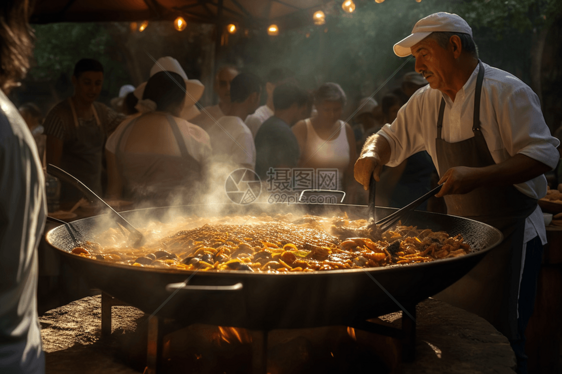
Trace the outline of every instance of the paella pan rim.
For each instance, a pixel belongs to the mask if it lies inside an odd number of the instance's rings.
[[[63,225],[54,228],[48,231],[46,235],[46,240],[49,245],[66,256],[71,256],[73,259],[96,265],[114,267],[126,269],[132,271],[167,274],[173,274],[184,275],[188,277],[195,274],[222,277],[227,277],[232,275],[239,276],[264,277],[275,277],[279,276],[294,277],[319,276],[319,274],[330,275],[334,274],[350,275],[362,272],[373,273],[390,269],[394,271],[398,271],[416,268],[422,266],[426,269],[465,259],[475,256],[480,256],[484,253],[496,247],[503,239],[502,233],[498,230],[481,222],[467,218],[437,213],[430,213],[433,215],[445,216],[458,218],[468,221],[476,222],[480,225],[485,225],[497,232],[498,238],[494,243],[489,244],[487,248],[479,250],[472,250],[471,253],[457,257],[445,259],[441,259],[429,262],[398,265],[398,264],[372,268],[351,269],[305,272],[281,273],[266,273],[242,271],[231,270],[225,271],[193,271],[174,269],[167,269],[152,267],[140,267],[129,265],[107,262],[101,260],[91,259],[76,255],[58,247],[53,243],[53,239],[60,230],[64,229]],[[194,204],[179,206],[156,208],[149,208],[139,209],[122,212],[124,214],[136,214],[146,211],[154,211],[154,209],[181,209],[182,207],[215,206],[230,206],[234,207],[238,204],[217,204]],[[336,204],[317,204],[325,208],[366,208],[366,205]],[[94,221],[104,214],[75,221],[73,223],[90,220]],[[291,204],[293,205],[300,206],[304,209],[312,204]],[[272,205],[267,203],[260,203],[251,205],[266,206]],[[392,211],[397,208],[377,207]]]

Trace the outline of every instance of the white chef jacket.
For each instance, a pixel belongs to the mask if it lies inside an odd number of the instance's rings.
[[[36,298],[38,275],[38,257],[37,248],[41,238],[45,221],[46,203],[44,188],[44,177],[34,140],[26,124],[18,111],[0,90],[0,373],[13,374],[40,374],[45,372],[45,362],[41,340]]]
[[[557,148],[560,142],[551,135],[542,115],[540,102],[536,94],[524,83],[511,74],[485,64],[485,74],[482,87],[480,110],[481,130],[489,150],[495,162],[500,163],[518,154],[522,154],[555,168],[560,157]],[[479,66],[477,66],[464,86],[456,95],[454,102],[446,95],[428,85],[418,90],[399,111],[396,120],[391,124],[386,124],[378,133],[386,138],[390,143],[391,155],[388,166],[397,166],[412,154],[425,150],[430,154],[438,171],[439,169],[435,140],[437,136],[437,123],[441,99],[444,98],[446,103],[443,120],[442,139],[450,143],[460,142],[474,136],[472,129],[473,121],[475,87]],[[539,207],[526,219],[524,244],[538,235],[546,245],[546,232],[541,209]],[[548,182],[543,174],[533,179],[515,186],[519,191],[532,198],[539,199],[545,196]]]
[[[254,139],[259,129],[264,122],[275,114],[267,105],[263,105],[256,109],[255,113],[248,116],[245,121],[246,124],[252,133]]]

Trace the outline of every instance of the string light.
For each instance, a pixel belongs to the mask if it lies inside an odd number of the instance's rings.
[[[174,26],[177,31],[182,31],[186,28],[187,24],[185,20],[180,16],[181,17],[177,17],[174,22]]]
[[[143,32],[147,27],[149,23],[148,21],[143,21],[140,25],[138,30],[139,32]]]
[[[229,24],[227,27],[227,31],[231,34],[232,34],[236,33],[237,29],[236,25],[233,24]]]
[[[320,11],[316,11],[313,15],[314,24],[317,25],[321,25],[325,24],[325,14],[323,11],[319,10]]]
[[[273,36],[278,35],[279,31],[278,26],[274,24],[273,24],[269,26],[268,31],[268,35],[269,35]]]
[[[375,0],[376,3],[382,3],[385,1],[383,0]]]
[[[355,11],[355,3],[351,0],[347,0],[343,2],[342,7],[343,10],[348,13],[351,13]]]

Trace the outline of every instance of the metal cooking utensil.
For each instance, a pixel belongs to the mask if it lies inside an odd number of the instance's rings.
[[[64,225],[68,232],[75,246],[79,246],[84,240],[82,235],[79,230],[76,229],[72,224],[56,218],[50,216],[46,216],[47,220],[53,221],[53,222],[61,224],[59,225]]]
[[[411,203],[402,208],[390,215],[382,219],[375,223],[378,229],[382,232],[386,231],[392,227],[399,221],[405,218],[414,210],[420,205],[439,192],[444,184],[441,184],[436,187]],[[369,201],[369,212],[371,215],[371,193],[370,192]],[[374,218],[374,197],[373,198],[373,207],[372,209]],[[373,189],[369,191],[373,191],[374,191],[374,186]],[[372,194],[373,196],[374,192]]]
[[[369,185],[368,209],[368,221],[370,225],[376,221],[376,206],[375,202],[376,196],[376,179],[372,178]]]
[[[143,244],[145,240],[144,235],[139,231],[100,197],[78,179],[60,168],[51,164],[47,165],[47,172],[52,175],[71,184],[75,187],[91,202],[100,202],[116,216],[117,220],[116,222],[130,232],[129,239],[134,242],[134,246],[138,246]]]

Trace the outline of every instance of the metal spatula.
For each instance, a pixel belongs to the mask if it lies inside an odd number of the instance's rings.
[[[52,175],[71,184],[84,194],[85,197],[91,202],[100,202],[110,210],[116,218],[116,222],[130,232],[129,238],[133,243],[134,246],[139,246],[143,244],[145,239],[142,233],[139,231],[100,197],[78,179],[60,168],[51,164],[47,165],[47,172]]]
[[[439,192],[444,184],[441,184],[436,187],[411,203],[402,208],[390,215],[376,222],[375,224],[380,231],[380,232],[384,232],[388,230],[394,226],[398,221],[403,220],[414,210],[420,205]],[[371,212],[371,207],[369,204],[369,209]],[[374,216],[374,207],[373,209],[373,218]]]

